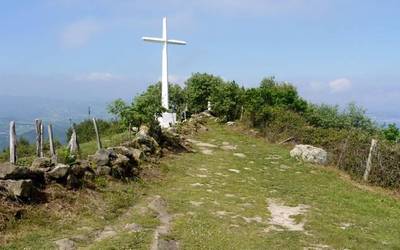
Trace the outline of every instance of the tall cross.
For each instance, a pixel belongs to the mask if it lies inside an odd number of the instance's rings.
[[[186,41],[174,40],[168,39],[167,30],[167,19],[165,16],[163,19],[163,31],[162,38],[146,37],[141,38],[145,41],[150,42],[161,43],[163,44],[162,59],[162,97],[161,95],[162,107],[163,107],[168,110],[169,108],[169,104],[168,83],[168,44],[182,45],[186,45]]]

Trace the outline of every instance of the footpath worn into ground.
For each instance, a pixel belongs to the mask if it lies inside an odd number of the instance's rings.
[[[379,190],[363,188],[331,168],[302,163],[290,158],[289,149],[281,146],[268,144],[262,139],[249,136],[228,126],[211,123],[208,131],[199,134],[190,139],[195,152],[171,155],[163,159],[156,175],[162,179],[142,185],[137,196],[130,206],[122,211],[111,220],[85,226],[85,220],[77,221],[76,227],[69,230],[67,234],[52,234],[51,238],[44,237],[47,245],[62,249],[243,249],[400,249],[400,201],[395,197]],[[21,234],[22,242],[29,243],[30,233]],[[44,230],[45,225],[38,225],[36,231]]]

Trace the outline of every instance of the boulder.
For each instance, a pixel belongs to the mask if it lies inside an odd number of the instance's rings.
[[[14,198],[16,198],[14,197],[26,199],[31,198],[35,188],[34,187],[31,180],[0,180],[0,190],[2,190],[6,191],[8,195]]]
[[[69,239],[62,239],[55,242],[56,246],[57,244],[57,249],[60,250],[73,250],[77,249],[75,242]]]
[[[94,170],[90,167],[86,161],[81,161],[83,162],[78,162],[78,163],[71,166],[70,171],[73,174],[77,177],[79,178],[83,178],[87,172],[94,174]]]
[[[29,179],[27,178],[29,175],[30,171],[28,168],[19,166],[16,166],[10,163],[5,163],[0,165],[0,179],[16,179],[14,180],[22,179]]]
[[[294,149],[290,151],[290,155],[291,157],[303,160],[303,161],[317,164],[324,165],[327,163],[327,153],[324,149],[315,147],[310,145],[296,145]]]
[[[82,181],[77,177],[73,174],[69,174],[67,178],[67,186],[70,188],[78,188],[82,186]]]
[[[53,167],[54,165],[52,161],[52,159],[45,157],[41,157],[39,158],[35,158],[31,165],[31,169],[44,169]]]
[[[0,179],[4,179],[5,180],[9,179],[18,180],[31,179],[36,186],[39,186],[45,183],[44,175],[44,171],[40,169],[30,169],[26,167],[18,166],[16,166],[10,163],[5,163],[0,165]]]
[[[98,166],[96,170],[96,174],[100,176],[106,176],[111,174],[111,167],[107,166]]]
[[[130,161],[130,159],[126,156],[121,154],[117,154],[117,158],[114,159],[111,163],[112,167],[119,167],[124,168],[128,166]]]
[[[160,152],[160,147],[157,141],[152,137],[145,133],[146,129],[141,129],[137,134],[133,141],[129,144],[131,145],[135,148],[140,149],[147,155],[158,155]]]
[[[128,147],[122,146],[118,146],[120,147],[111,147],[106,150],[110,150],[114,152],[118,155],[119,154],[123,155],[129,158],[131,164],[134,164],[139,165],[141,161],[145,159],[145,156],[142,150],[135,148]]]
[[[190,152],[191,150],[185,143],[186,140],[178,134],[171,131],[172,130],[166,130],[166,129],[162,131],[161,142],[163,147],[167,147],[169,150],[179,152]]]
[[[134,148],[131,148],[132,157],[133,161],[134,159],[139,165],[141,161],[145,160],[145,155],[142,150]]]
[[[62,164],[57,164],[53,169],[46,173],[46,175],[48,178],[57,180],[62,179],[66,177],[70,170],[70,166]]]
[[[108,166],[112,157],[112,151],[104,149],[99,149],[101,150],[97,150],[95,154],[91,156],[91,159],[93,163],[97,166]]]

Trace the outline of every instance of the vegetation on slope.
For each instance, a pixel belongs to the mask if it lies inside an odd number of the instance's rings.
[[[4,249],[21,249],[25,247],[35,249],[48,249],[54,246],[54,241],[63,238],[80,238],[79,245],[83,249],[148,249],[151,244],[154,230],[159,224],[157,215],[147,209],[149,198],[159,195],[166,201],[168,212],[172,216],[171,231],[167,239],[179,242],[181,249],[264,249],[268,248],[287,249],[319,248],[352,249],[396,249],[400,244],[399,238],[400,230],[397,219],[400,215],[400,207],[398,199],[379,189],[357,185],[333,169],[297,162],[289,157],[289,150],[282,146],[266,143],[263,138],[255,138],[246,134],[247,128],[233,128],[210,122],[208,131],[194,137],[197,152],[170,156],[162,161],[160,167],[148,169],[147,177],[138,183],[123,183],[102,179],[97,180],[98,191],[84,190],[74,193],[62,191],[53,197],[57,201],[49,207],[40,205],[29,207],[24,215],[26,219],[14,223],[10,230],[1,235]],[[274,202],[290,208],[304,204],[308,209],[293,217],[292,224],[305,223],[301,230],[291,231],[283,225],[271,227],[272,214],[269,205]],[[113,228],[117,233],[102,240],[96,240],[96,232],[100,233],[107,227]],[[124,229],[126,224],[137,223],[143,229],[138,232],[129,232]]]

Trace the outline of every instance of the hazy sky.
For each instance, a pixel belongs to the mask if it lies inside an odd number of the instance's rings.
[[[111,100],[118,97],[129,99],[149,84],[159,80],[161,72],[161,46],[140,41],[141,36],[161,36],[162,16],[169,16],[169,37],[188,41],[188,46],[170,46],[170,80],[180,83],[194,72],[209,72],[237,82],[246,86],[256,86],[264,76],[274,76],[279,80],[292,82],[308,100],[342,104],[354,101],[368,108],[370,115],[382,120],[400,120],[398,109],[400,102],[400,14],[400,2],[396,0],[270,0],[170,0],[149,1],[129,0],[20,0],[0,2],[0,95],[37,96],[51,96],[66,99],[84,99]]]

